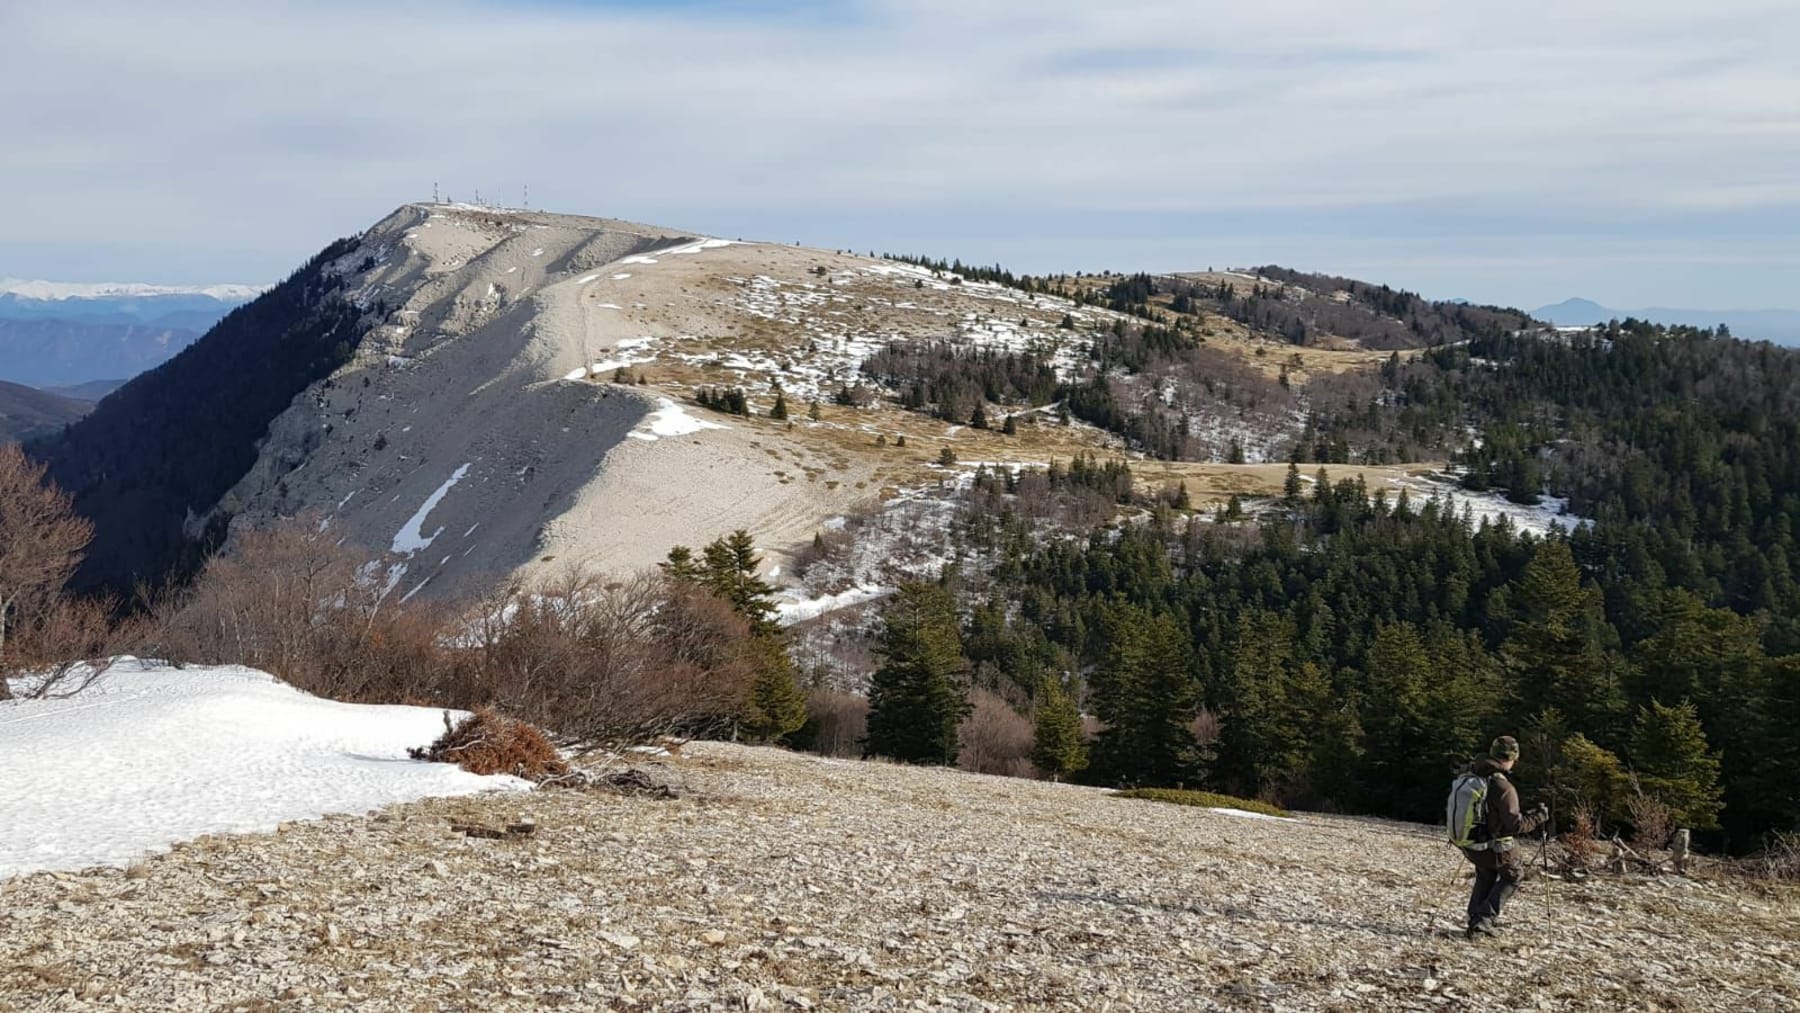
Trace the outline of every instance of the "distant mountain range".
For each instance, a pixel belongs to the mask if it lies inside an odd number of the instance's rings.
[[[1713,327],[1724,324],[1735,337],[1753,340],[1764,340],[1791,345],[1800,344],[1800,310],[1704,310],[1669,308],[1613,309],[1584,298],[1572,298],[1533,311],[1533,317],[1561,326],[1582,326],[1632,318],[1670,325]]]
[[[261,290],[253,286],[225,285],[185,288],[127,283],[70,283],[0,279],[0,380],[38,387],[73,386],[110,378],[127,377],[155,367],[188,346],[234,308],[253,298]]]

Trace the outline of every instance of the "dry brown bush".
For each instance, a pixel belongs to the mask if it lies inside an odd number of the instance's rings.
[[[995,692],[978,689],[971,694],[971,710],[958,729],[957,767],[972,772],[1023,777],[1036,777],[1036,771],[1030,760],[1034,739],[1034,727],[1032,721],[1017,711]]]
[[[72,616],[49,614],[67,605],[61,591],[79,563],[92,534],[92,524],[74,514],[70,498],[45,480],[45,467],[27,458],[17,444],[0,445],[0,700],[10,696],[4,675],[23,671],[31,661],[9,643],[14,630],[67,622]]]
[[[1598,826],[1592,805],[1580,801],[1571,812],[1568,828],[1559,836],[1559,841],[1566,850],[1571,864],[1580,867],[1585,866],[1591,858],[1600,853],[1601,849],[1595,840]]]
[[[549,730],[581,750],[629,745],[666,735],[695,735],[720,730],[743,713],[761,659],[749,624],[708,591],[651,573],[611,584],[578,572],[530,585],[508,583],[472,604],[397,601],[389,594],[381,558],[335,544],[312,519],[303,518],[269,530],[238,533],[229,554],[212,559],[193,586],[157,609],[159,649],[172,660],[241,664],[263,669],[312,694],[354,702],[420,704],[468,709],[490,705]]]
[[[743,711],[757,671],[756,647],[747,622],[720,599],[699,588],[652,573],[605,585],[588,575],[573,573],[530,588],[514,585],[487,598],[462,637],[474,686],[483,699],[552,729],[579,749],[609,748],[646,741],[662,735],[695,735],[722,728]]]
[[[1627,799],[1627,805],[1633,829],[1632,845],[1642,851],[1660,849],[1669,843],[1675,829],[1672,815],[1667,805],[1656,797],[1645,793],[1640,789]]]
[[[809,750],[827,756],[853,758],[863,756],[863,743],[866,738],[869,707],[866,697],[831,688],[819,687],[810,691],[807,696],[808,720],[796,737]]]
[[[503,716],[490,708],[480,708],[455,723],[445,714],[445,732],[428,747],[411,749],[409,753],[414,759],[453,763],[477,775],[508,774],[536,781],[568,774],[569,768],[543,733],[527,723]]]
[[[117,656],[136,650],[145,641],[147,624],[135,618],[115,619],[116,604],[106,599],[77,599],[58,597],[16,621],[4,669],[16,674],[25,674],[23,695],[33,698],[60,697],[80,692],[112,668]],[[0,671],[0,686],[4,686],[5,671]]]

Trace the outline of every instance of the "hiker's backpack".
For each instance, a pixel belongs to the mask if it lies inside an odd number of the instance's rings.
[[[1457,847],[1481,849],[1487,846],[1485,828],[1488,792],[1490,788],[1490,778],[1466,771],[1456,778],[1451,786],[1446,807],[1446,825],[1449,842]]]

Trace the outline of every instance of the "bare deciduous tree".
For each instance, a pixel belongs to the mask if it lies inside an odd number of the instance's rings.
[[[9,654],[9,634],[23,619],[51,610],[92,536],[92,525],[74,514],[69,497],[44,480],[45,467],[29,459],[17,445],[0,446],[0,670],[15,669]],[[7,695],[5,679],[0,679],[0,699]]]

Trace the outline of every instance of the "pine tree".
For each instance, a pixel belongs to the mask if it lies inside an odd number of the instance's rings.
[[[1625,707],[1617,657],[1607,650],[1617,635],[1606,622],[1599,590],[1584,585],[1567,543],[1560,540],[1544,540],[1516,583],[1508,587],[1507,608],[1512,622],[1500,652],[1519,712],[1552,706],[1568,717],[1574,728],[1594,734],[1602,743],[1617,733]]]
[[[1654,699],[1647,708],[1640,708],[1632,736],[1631,758],[1645,792],[1663,802],[1678,825],[1704,830],[1717,829],[1722,797],[1717,783],[1720,766],[1718,758],[1710,752],[1694,706],[1686,701],[1669,707]]]
[[[914,763],[949,764],[956,762],[958,726],[970,709],[961,681],[967,664],[962,653],[954,599],[948,590],[933,584],[911,583],[902,585],[882,611],[877,654],[884,660],[871,677],[866,753]]]
[[[690,583],[701,583],[701,572],[698,563],[694,560],[692,551],[685,546],[675,546],[669,551],[666,562],[659,564],[663,572],[673,579]]]
[[[1093,765],[1100,776],[1113,782],[1158,786],[1193,782],[1197,773],[1197,745],[1189,728],[1200,703],[1189,640],[1181,624],[1169,613],[1152,613],[1136,606],[1126,605],[1113,608],[1105,618],[1106,653],[1091,679],[1091,708],[1105,726],[1094,746]]]
[[[978,400],[970,419],[970,426],[976,429],[985,430],[990,428],[983,401]]]
[[[1290,462],[1284,484],[1284,499],[1291,505],[1297,504],[1302,497],[1303,487],[1302,479],[1296,463]]]
[[[1011,436],[1016,436],[1018,433],[1018,425],[1016,416],[1012,414],[1008,414],[1005,418],[1002,431],[1004,435]]]
[[[786,421],[789,416],[788,407],[784,393],[778,391],[773,405],[769,413],[771,419],[777,421]]]
[[[1047,679],[1040,694],[1034,725],[1033,763],[1055,781],[1088,766],[1087,749],[1081,734],[1081,719],[1072,696],[1059,684]]]

